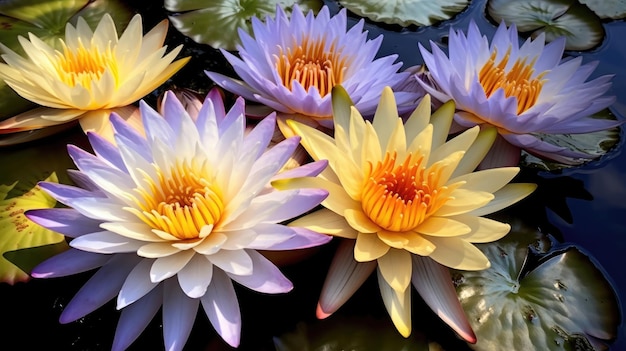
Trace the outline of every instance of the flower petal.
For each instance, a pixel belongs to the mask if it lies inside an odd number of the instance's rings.
[[[359,262],[365,262],[377,259],[384,255],[388,252],[390,248],[387,244],[380,240],[378,235],[375,233],[358,233],[354,248],[354,259]]]
[[[233,347],[239,347],[241,327],[241,318],[239,306],[233,285],[230,279],[221,270],[217,269],[214,273],[212,282],[209,286],[205,295],[200,298],[203,308],[211,323],[217,332],[227,343]]]
[[[117,326],[112,348],[113,351],[118,351],[126,350],[136,339],[147,326],[154,317],[162,305],[163,297],[162,289],[158,288],[152,290],[142,298],[134,303],[124,308],[121,313]]]
[[[189,336],[195,320],[200,300],[189,298],[180,288],[178,284],[175,280],[171,279],[164,282],[163,305],[163,334],[166,350],[182,350]]]
[[[411,260],[411,255],[408,251],[391,248],[386,254],[378,258],[378,270],[388,285],[393,289],[397,291],[405,291],[410,284],[411,278],[411,269],[412,265]]]
[[[294,285],[286,278],[274,264],[262,255],[253,250],[246,250],[252,261],[252,273],[247,275],[236,275],[231,273],[227,273],[231,279],[246,287],[259,292],[272,294],[279,293],[284,293],[292,290]]]
[[[411,291],[409,288],[402,291],[395,290],[387,284],[380,271],[381,270],[377,270],[378,276],[378,283],[380,292],[386,309],[399,333],[406,338],[411,334]]]
[[[323,208],[299,218],[289,223],[289,226],[298,227],[302,227],[317,232],[350,239],[356,239],[357,235],[357,231],[350,226],[344,217],[326,208]]]

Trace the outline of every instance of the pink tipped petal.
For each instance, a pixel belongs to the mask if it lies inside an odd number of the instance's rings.
[[[316,314],[318,318],[322,319],[328,317],[338,309],[348,300],[373,272],[377,265],[376,261],[362,262],[355,261],[353,257],[354,244],[354,240],[342,240],[338,246],[332,261],[320,295]]]
[[[178,350],[182,350],[189,336],[197,314],[198,307],[200,300],[189,298],[180,288],[178,282],[174,279],[170,279],[164,282],[163,305],[163,335],[166,349],[171,351]]]
[[[411,334],[411,290],[407,289],[399,291],[394,289],[386,283],[386,281],[382,276],[380,270],[377,270],[378,276],[378,286],[386,309],[399,333],[406,338]]]
[[[133,343],[154,317],[162,305],[163,299],[163,288],[154,289],[137,301],[123,309],[118,322],[112,347],[112,351],[121,351],[125,350]]]
[[[241,322],[241,318],[239,306],[233,285],[228,276],[220,270],[215,270],[213,280],[209,286],[205,295],[200,298],[203,308],[211,323],[219,335],[232,347],[238,347],[240,342]]]
[[[437,315],[466,341],[472,343],[476,343],[476,337],[464,311],[461,306],[448,269],[440,264],[427,257],[423,257],[416,255],[412,255],[413,262],[412,283],[422,298],[426,303]]]
[[[85,234],[101,231],[98,221],[85,217],[73,209],[63,208],[50,209],[32,210],[25,212],[25,216],[34,222],[48,229],[72,238],[75,238]]]
[[[127,275],[139,259],[136,255],[116,255],[105,265],[96,272],[81,288],[69,303],[63,311],[59,319],[60,323],[68,323],[78,319],[97,309],[116,296],[120,289]]]
[[[70,248],[70,249],[63,252],[50,258],[36,266],[31,272],[31,276],[38,278],[45,278],[60,277],[85,272],[105,265],[111,257],[110,256],[93,253]]]
[[[231,279],[248,288],[259,292],[272,294],[289,292],[293,289],[293,285],[280,271],[272,262],[254,250],[246,250],[252,260],[253,269],[251,274],[243,276],[226,272]]]

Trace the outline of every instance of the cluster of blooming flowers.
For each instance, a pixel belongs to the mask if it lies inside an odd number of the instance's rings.
[[[368,40],[361,21],[348,29],[345,9],[332,17],[326,6],[317,14],[304,14],[295,6],[290,19],[278,6],[275,18],[253,19],[253,36],[242,31],[238,56],[222,50],[241,80],[206,71],[214,83],[240,97],[228,112],[217,89],[210,90],[204,101],[186,106],[170,91],[156,109],[141,101],[138,108],[128,107],[180,70],[188,58],[173,62],[181,47],[164,56],[165,22],[142,37],[141,18],[136,16],[119,39],[110,16],[105,15],[94,32],[80,19],[76,27],[67,25],[63,52],[55,51],[33,35],[19,40],[28,57],[24,58],[3,46],[5,64],[0,64],[0,77],[19,94],[43,106],[0,123],[2,133],[39,129],[78,120],[85,131],[95,155],[71,145],[67,148],[78,169],[69,171],[75,185],[42,182],[40,186],[66,207],[28,211],[28,219],[71,238],[70,249],[36,266],[31,275],[40,278],[58,277],[98,269],[61,314],[61,322],[75,321],[114,298],[122,311],[112,348],[127,349],[162,306],[164,339],[166,349],[183,349],[200,305],[218,334],[232,347],[240,344],[241,316],[232,280],[259,293],[285,293],[293,286],[274,264],[256,250],[289,250],[319,246],[335,237],[340,241],[318,301],[317,316],[323,319],[338,310],[375,270],[382,300],[397,330],[405,337],[411,334],[411,284],[427,304],[467,342],[477,340],[459,303],[447,269],[480,270],[491,266],[486,256],[472,244],[497,240],[509,232],[510,225],[483,217],[525,198],[536,188],[534,184],[510,183],[518,172],[520,150],[566,163],[586,156],[540,140],[537,133],[582,133],[615,127],[619,122],[587,118],[615,101],[604,95],[611,85],[608,75],[587,82],[595,64],[582,64],[580,58],[561,62],[565,42],[559,40],[546,45],[542,36],[519,45],[515,26],[500,25],[490,44],[473,23],[466,32],[450,30],[450,56],[432,44],[432,53],[419,46],[429,73],[401,72],[395,55],[376,58],[383,37]],[[300,143],[313,161],[294,167],[284,167]],[[285,139],[269,148],[277,124]],[[246,132],[246,115],[254,115],[261,120]],[[499,144],[497,160],[491,145]]]

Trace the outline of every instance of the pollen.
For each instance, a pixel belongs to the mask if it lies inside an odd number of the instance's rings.
[[[423,157],[416,160],[410,155],[401,163],[397,164],[396,154],[387,153],[383,161],[375,165],[369,164],[366,181],[362,191],[361,202],[364,213],[374,222],[386,230],[400,232],[412,230],[418,226],[447,201],[447,188],[440,185],[441,166],[435,166],[426,168],[423,164]]]
[[[108,68],[117,80],[117,65],[110,46],[104,51],[94,45],[87,47],[80,40],[77,48],[68,48],[64,42],[62,42],[63,48],[63,52],[57,51],[56,62],[53,63],[60,80],[69,86],[73,87],[78,85],[89,89],[93,82],[99,81]]]
[[[499,89],[503,89],[506,97],[517,97],[517,113],[518,115],[535,105],[542,88],[544,82],[542,79],[546,72],[542,72],[533,78],[535,58],[529,61],[527,57],[522,58],[518,58],[507,71],[507,67],[510,59],[510,54],[511,48],[509,47],[504,57],[496,64],[497,49],[494,49],[489,59],[479,72],[479,80],[488,98]]]
[[[147,186],[135,189],[141,196],[137,202],[139,209],[129,209],[154,229],[160,230],[170,234],[182,240],[198,238],[203,227],[207,225],[214,225],[219,221],[224,210],[224,205],[219,187],[202,176],[201,168],[192,163],[180,163],[167,174],[157,171],[158,179],[154,180],[146,177]]]
[[[348,65],[347,58],[343,56],[341,50],[337,49],[335,43],[328,45],[324,39],[316,40],[304,39],[301,44],[296,44],[291,47],[284,48],[280,47],[279,54],[275,56],[276,68],[284,86],[293,91],[293,85],[297,82],[307,91],[313,87],[317,88],[319,95],[323,97],[330,93],[334,86],[342,83],[344,79],[344,75]]]

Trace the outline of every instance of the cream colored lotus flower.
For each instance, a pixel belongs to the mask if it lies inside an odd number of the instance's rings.
[[[190,58],[185,58],[172,62],[180,52],[182,45],[165,54],[167,47],[163,45],[169,24],[165,19],[144,36],[141,15],[135,15],[119,39],[113,19],[106,13],[93,31],[82,17],[78,19],[76,27],[68,23],[65,30],[65,39],[60,42],[62,50],[56,50],[31,33],[28,39],[19,36],[19,41],[26,54],[24,58],[0,43],[3,53],[2,57],[6,63],[0,63],[0,77],[22,97],[43,106],[0,122],[0,134],[4,134],[56,126],[78,120],[85,131],[93,130],[102,135],[113,136],[108,119],[112,111],[133,122],[140,123],[135,107],[131,105],[161,85],[181,68]]]
[[[508,233],[510,226],[481,216],[509,206],[530,194],[535,188],[535,184],[508,184],[520,170],[516,167],[500,168],[473,172],[491,146],[497,134],[495,127],[481,131],[479,127],[472,128],[446,142],[455,109],[453,102],[446,103],[430,117],[430,98],[428,94],[404,124],[398,113],[392,89],[385,87],[372,123],[363,119],[342,88],[333,89],[334,138],[302,123],[288,121],[291,128],[302,138],[301,143],[315,160],[328,159],[329,166],[317,177],[301,178],[297,180],[280,180],[273,183],[278,188],[321,188],[330,192],[322,204],[325,208],[307,215],[293,222],[297,226],[343,238],[351,239],[340,244],[325,282],[318,305],[318,317],[324,318],[339,308],[377,267],[379,286],[386,307],[398,331],[405,337],[411,333],[410,285],[411,281],[428,305],[466,340],[475,342],[475,337],[459,304],[446,266],[463,270],[480,270],[490,267],[489,259],[472,244],[497,240]]]

